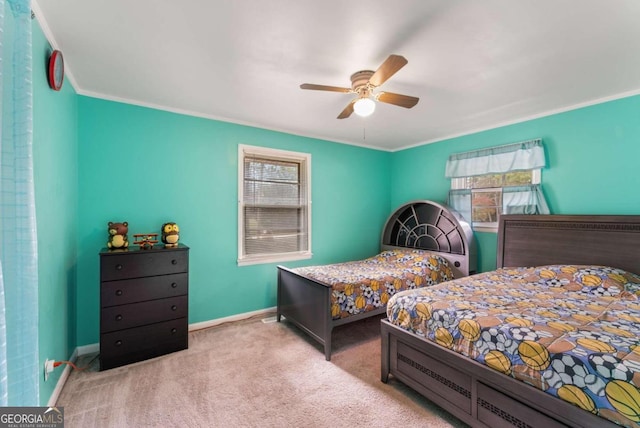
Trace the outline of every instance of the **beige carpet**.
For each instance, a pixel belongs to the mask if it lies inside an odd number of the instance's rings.
[[[190,334],[188,350],[119,368],[99,372],[96,358],[85,371],[74,371],[70,376],[56,404],[64,407],[66,427],[310,427],[461,427],[465,425],[393,378],[387,385],[380,381],[380,358],[379,317],[370,319],[334,329],[334,353],[330,362],[326,362],[320,346],[285,321],[265,323],[258,319],[243,321],[197,331]],[[83,356],[78,365],[89,363],[94,356]]]

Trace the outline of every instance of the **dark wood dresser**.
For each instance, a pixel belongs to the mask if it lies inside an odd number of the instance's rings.
[[[189,248],[181,244],[175,248],[165,248],[160,244],[151,249],[142,250],[135,247],[124,250],[111,250],[103,249],[100,253],[100,365],[102,370],[116,367],[188,348],[188,284]]]

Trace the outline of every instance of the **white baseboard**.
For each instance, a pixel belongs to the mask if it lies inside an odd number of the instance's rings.
[[[248,312],[230,316],[207,321],[195,323],[189,325],[189,332],[212,327],[226,323],[236,321],[240,321],[259,316],[270,316],[276,311],[277,307],[271,307],[255,311]]]
[[[69,364],[65,364],[65,367],[48,401],[47,407],[54,407],[67,380],[71,372],[72,368]],[[76,348],[69,359],[70,362],[75,363],[79,355],[78,348]]]
[[[78,356],[82,356],[88,354],[99,352],[99,343],[96,343],[92,344],[80,346],[76,348],[77,354]]]
[[[189,324],[189,332],[212,327],[231,322],[244,320],[259,316],[271,316],[276,311],[277,307],[272,307],[263,309],[234,315],[202,322]],[[77,357],[92,353],[99,352],[99,343],[92,344],[77,347],[73,354]]]

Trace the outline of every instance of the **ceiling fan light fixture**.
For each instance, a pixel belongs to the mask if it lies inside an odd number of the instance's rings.
[[[376,103],[380,102],[407,108],[411,108],[415,106],[420,98],[388,92],[377,92],[379,87],[409,62],[404,57],[399,55],[390,55],[375,72],[371,70],[361,70],[351,75],[351,88],[303,83],[300,87],[301,89],[326,91],[356,94],[356,98],[349,101],[347,105],[337,117],[337,119],[345,119],[351,116],[355,112],[358,116],[365,117],[370,115],[374,112]]]
[[[360,98],[353,104],[354,111],[357,115],[361,117],[365,117],[369,116],[374,112],[375,108],[375,102],[370,98]]]

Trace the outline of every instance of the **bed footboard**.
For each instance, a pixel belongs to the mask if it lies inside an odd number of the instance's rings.
[[[381,380],[386,383],[391,375],[471,426],[487,428],[504,427],[548,428],[561,427],[619,427],[613,423],[541,391],[525,383],[507,376],[391,324],[386,319],[381,321]]]
[[[326,360],[330,362],[332,351],[332,338],[333,328],[342,325],[385,313],[386,307],[382,307],[369,311],[350,316],[345,318],[333,319],[331,312],[331,297],[332,287],[300,275],[285,267],[278,266],[277,317],[279,323],[283,316],[323,346]]]
[[[333,325],[331,314],[331,288],[323,284],[301,276],[283,266],[278,266],[277,316],[277,322],[281,321],[282,316],[301,329],[324,347],[326,360],[330,360],[331,352],[331,337]]]

